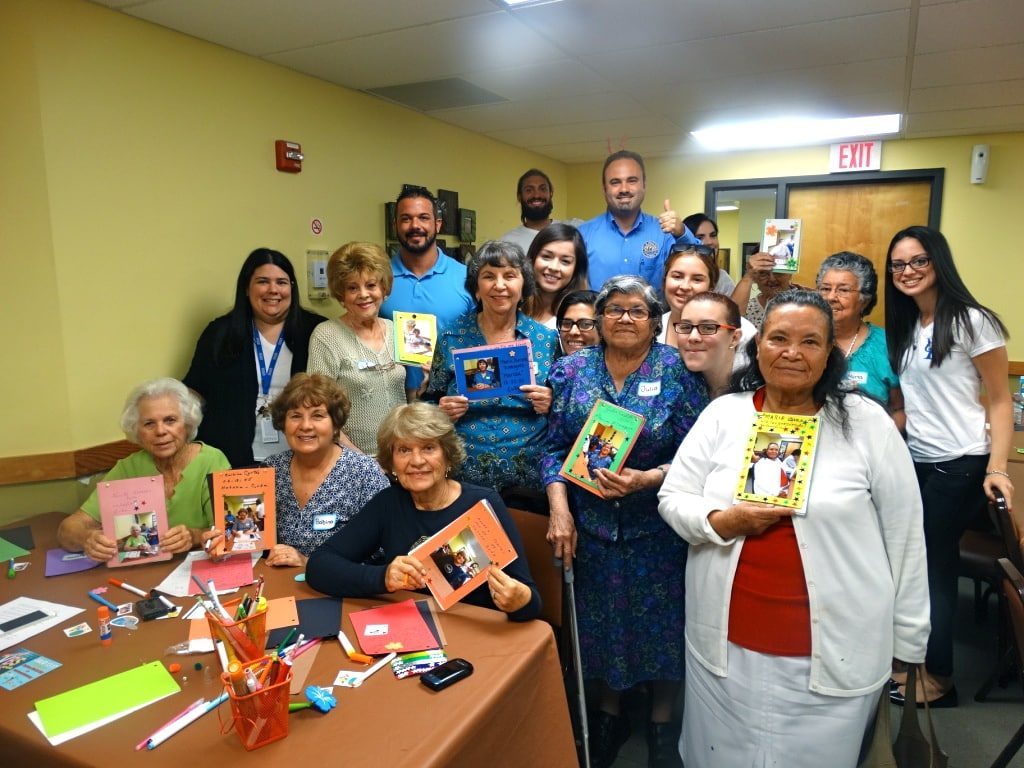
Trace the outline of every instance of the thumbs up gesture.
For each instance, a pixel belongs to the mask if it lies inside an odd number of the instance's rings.
[[[673,210],[669,199],[664,199],[664,211],[659,216],[659,223],[663,232],[673,235],[675,237],[679,237],[683,231],[683,225],[681,220],[675,210]]]

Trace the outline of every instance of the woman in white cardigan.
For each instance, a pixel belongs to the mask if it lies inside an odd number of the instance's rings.
[[[834,349],[831,309],[814,292],[794,290],[776,296],[768,305],[764,325],[748,349],[752,363],[736,378],[738,392],[713,400],[682,443],[659,494],[661,516],[690,544],[686,575],[687,686],[681,752],[686,767],[778,764],[793,768],[854,767],[881,688],[890,676],[892,658],[917,663],[923,660],[929,628],[928,596],[920,501],[909,454],[890,418],[880,406],[857,394],[844,394],[839,386],[846,369],[842,354]],[[783,506],[733,501],[756,411],[820,417],[805,505],[798,514]]]

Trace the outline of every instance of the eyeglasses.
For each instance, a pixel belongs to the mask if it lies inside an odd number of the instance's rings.
[[[711,322],[701,322],[696,324],[686,321],[672,323],[673,327],[677,334],[686,336],[691,334],[693,329],[696,328],[701,336],[713,336],[722,328],[729,330],[735,330],[736,326]]]
[[[624,308],[616,305],[606,306],[602,314],[614,320],[618,320],[627,314],[633,321],[640,322],[648,320],[651,315],[650,311],[645,307],[636,307]]]
[[[706,258],[714,255],[714,250],[711,246],[691,244],[674,245],[669,254],[696,253],[701,256]]]
[[[913,258],[909,262],[899,261],[892,261],[888,267],[888,271],[893,274],[900,274],[909,266],[913,267],[915,271],[920,271],[926,268],[932,262],[932,257],[928,255],[923,255]]]
[[[596,320],[586,318],[575,320],[564,318],[559,325],[559,330],[566,333],[571,332],[574,326],[583,332],[593,330],[596,326]]]
[[[841,298],[845,299],[860,292],[858,290],[845,286],[832,286],[822,285],[817,288],[817,292],[822,296],[826,298],[834,293]]]

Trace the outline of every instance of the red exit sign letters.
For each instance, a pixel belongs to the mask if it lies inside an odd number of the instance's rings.
[[[874,140],[834,144],[830,145],[829,169],[830,173],[875,170],[880,170],[882,141]]]

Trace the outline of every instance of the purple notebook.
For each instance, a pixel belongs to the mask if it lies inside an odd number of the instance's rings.
[[[45,571],[45,577],[64,575],[84,571],[101,565],[101,563],[92,560],[83,554],[68,552],[60,548],[48,550],[46,554]]]

